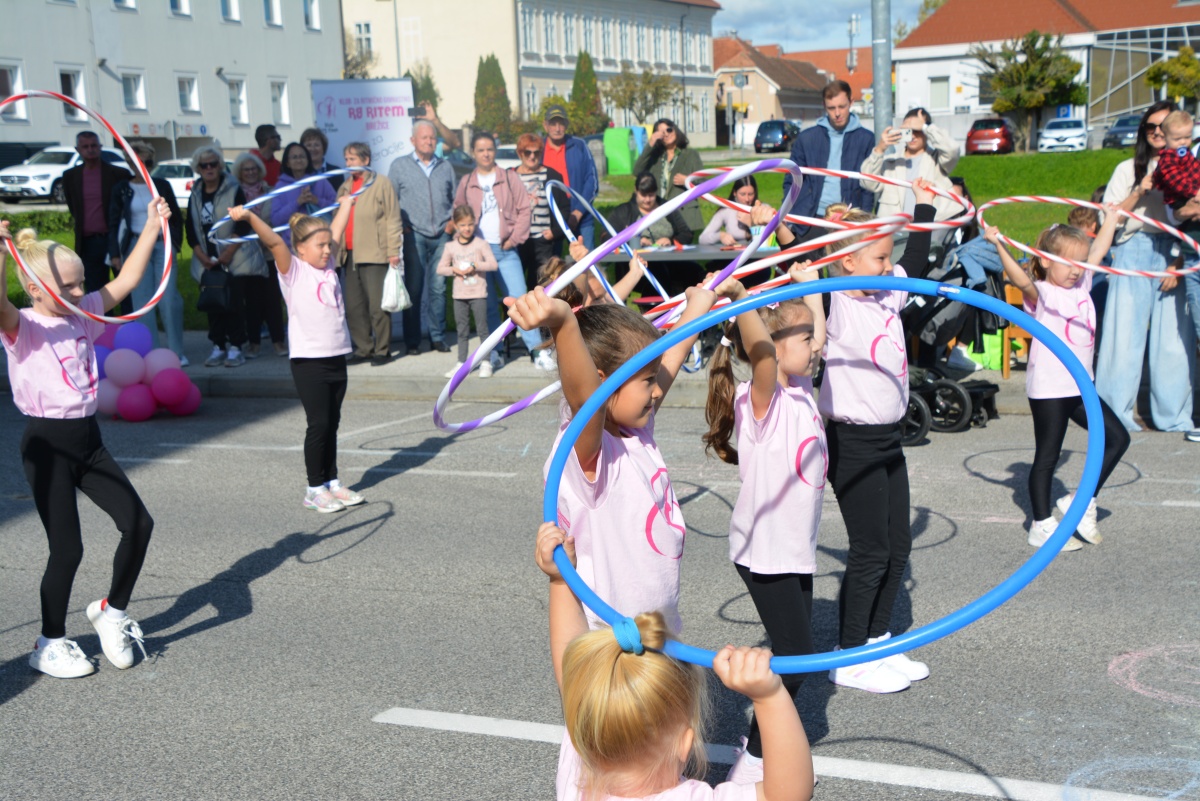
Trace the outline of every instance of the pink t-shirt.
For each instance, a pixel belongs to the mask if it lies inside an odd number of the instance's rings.
[[[907,292],[881,291],[864,297],[852,297],[843,292],[832,292],[830,312],[827,324],[826,366],[818,402],[821,415],[839,422],[868,425],[896,423],[903,418],[907,410],[909,390],[905,338],[899,316],[907,297]],[[906,277],[904,269],[896,265],[892,275]]]
[[[604,432],[594,481],[588,480],[574,451],[567,460],[560,485],[558,514],[560,526],[575,538],[578,574],[610,605],[625,617],[651,611],[661,611],[672,631],[679,632],[681,625],[678,609],[680,566],[686,532],[681,508],[674,494],[665,464],[653,438],[653,417],[646,428],[622,432],[620,437]],[[560,427],[556,447],[570,421],[570,410],[565,402],[560,405]],[[589,628],[595,629],[606,625],[586,607]]]
[[[1092,271],[1087,271],[1075,286],[1068,288],[1057,286],[1047,281],[1035,281],[1039,299],[1035,307],[1025,300],[1025,310],[1062,340],[1081,361],[1089,377],[1094,380],[1092,363],[1095,340],[1096,312],[1090,293],[1093,277]],[[1060,360],[1040,340],[1034,339],[1028,360],[1026,385],[1027,397],[1034,399],[1072,397],[1080,395],[1079,387]]]
[[[288,313],[288,334],[290,357],[295,358],[320,358],[343,355],[351,351],[352,347],[346,320],[344,302],[338,277],[334,269],[319,269],[293,255],[287,273],[278,273],[279,282]]]
[[[795,379],[789,388],[778,385],[763,419],[754,420],[749,381],[742,383],[735,392],[734,408],[741,487],[730,521],[729,551],[731,560],[757,574],[815,574],[816,542],[828,464],[824,427],[811,391],[811,379]]]
[[[27,308],[19,310],[20,320],[15,340],[4,333],[0,335],[8,355],[8,372],[15,405],[26,416],[55,419],[79,419],[94,415],[97,409],[96,395],[99,379],[94,343],[104,330],[104,324],[72,314],[63,316],[45,316]],[[96,315],[104,313],[103,302],[98,292],[86,294],[77,306]]]
[[[757,791],[755,784],[720,783],[715,788],[704,782],[680,777],[680,783],[670,789],[660,793],[641,797],[640,801],[756,801]],[[579,787],[582,771],[582,762],[568,735],[564,734],[556,777],[556,801],[582,801],[582,795]],[[607,795],[597,801],[625,801],[626,797]]]

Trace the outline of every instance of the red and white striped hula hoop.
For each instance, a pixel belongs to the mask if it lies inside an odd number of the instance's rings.
[[[1189,268],[1179,270],[1145,271],[1089,264],[1048,253],[1012,239],[998,231],[998,239],[1004,243],[1030,255],[1070,266],[1117,275],[1153,278],[1180,277],[1200,270],[1200,262]],[[1036,203],[1057,204],[1097,209],[1102,212],[1106,211],[1103,205],[1089,201],[1054,196],[1012,196],[989,201],[978,208],[977,217],[981,227],[985,227],[984,212],[996,206],[1019,203]],[[1194,251],[1200,252],[1200,245],[1189,235],[1169,225],[1132,211],[1118,210],[1119,214],[1143,223],[1175,237]]]
[[[46,285],[33,271],[27,268],[11,239],[6,242],[9,252],[22,272],[40,288],[61,305],[77,315],[104,323],[122,323],[135,320],[151,311],[157,304],[166,290],[173,266],[174,253],[167,218],[161,218],[160,223],[163,239],[165,256],[161,282],[156,291],[143,308],[126,315],[110,316],[92,313],[75,306]],[[55,92],[40,90],[27,90],[0,101],[0,108],[32,98],[44,98],[57,100],[84,113],[102,125],[114,138],[132,161],[155,199],[160,197],[148,172],[127,141],[105,118],[72,98]]]
[[[970,223],[976,214],[976,209],[968,200],[938,187],[930,187],[934,194],[959,204],[964,210],[962,214],[952,220],[918,224],[910,221],[903,230],[928,232],[957,229]],[[801,166],[800,170],[803,174],[839,178],[865,179],[903,188],[911,188],[912,184],[908,181],[859,172]],[[790,223],[834,229],[874,227],[879,228],[885,227],[876,220],[860,223],[848,223],[826,219],[790,214],[785,217],[785,221]],[[749,213],[751,208],[732,200],[708,193],[702,197],[706,200],[740,212]],[[714,175],[732,168],[726,167],[714,167],[697,171],[686,177],[687,188],[693,188],[693,177]],[[786,170],[773,170],[777,172],[786,172]]]

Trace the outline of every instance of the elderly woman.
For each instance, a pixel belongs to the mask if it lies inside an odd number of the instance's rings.
[[[328,138],[323,132],[316,128],[308,128],[301,134],[300,143],[310,155],[312,167],[318,173],[324,173],[330,170],[338,169],[337,165],[329,164],[326,160],[328,145]],[[345,178],[342,174],[327,177],[327,179],[335,192],[339,189]],[[283,163],[283,172],[287,172],[287,164]]]
[[[327,179],[320,179],[301,188],[278,196],[272,199],[271,223],[273,227],[286,225],[294,213],[312,214],[317,210],[336,205],[337,192]],[[275,188],[280,189],[317,173],[309,151],[299,143],[293,142],[285,147],[281,160],[281,174]],[[290,228],[279,232],[286,243],[291,244]]]
[[[391,330],[390,314],[381,309],[384,280],[389,269],[399,269],[403,240],[399,202],[390,182],[369,169],[353,173],[353,178],[344,182],[338,191],[338,199],[367,187],[355,201],[339,255],[340,263],[344,270],[344,295],[347,321],[354,349],[346,363],[357,364],[369,360],[372,366],[386,365],[391,359],[389,349]],[[347,167],[370,168],[371,148],[363,142],[352,142],[344,148],[344,161]]]
[[[1095,371],[1097,391],[1131,432],[1141,428],[1133,418],[1149,335],[1150,409],[1153,426],[1162,431],[1189,432],[1192,428],[1193,393],[1191,379],[1194,365],[1195,337],[1187,315],[1185,291],[1176,278],[1163,279],[1110,275]],[[1116,203],[1158,221],[1168,222],[1161,192],[1150,185],[1159,152],[1166,144],[1160,125],[1176,104],[1162,100],[1147,108],[1138,131],[1134,157],[1117,165],[1106,187],[1103,203]],[[1113,267],[1150,271],[1163,271],[1171,261],[1172,238],[1127,217],[1119,225],[1112,253]]]
[[[861,172],[912,182],[922,178],[938,188],[950,191],[953,186],[949,176],[960,157],[959,147],[947,133],[933,123],[930,114],[923,108],[915,108],[906,114],[900,128],[889,127],[884,130],[877,145],[860,167]],[[882,216],[903,213],[913,214],[916,198],[910,189],[861,178],[859,186],[878,195],[877,215]],[[935,195],[936,220],[945,220],[962,212],[961,205],[942,197]]]
[[[660,194],[664,201],[668,201],[686,192],[686,177],[704,167],[698,153],[690,148],[687,134],[669,119],[660,119],[655,122],[646,148],[636,162],[633,171],[635,175],[644,172],[650,172],[657,182]],[[695,232],[701,231],[704,226],[698,199],[682,207],[681,213],[689,228]]]
[[[153,193],[133,164],[127,157],[133,176],[114,185],[107,213],[109,258],[114,271],[119,271],[122,263],[132,250],[147,221],[147,207]],[[171,269],[167,286],[158,306],[139,319],[150,329],[154,349],[160,346],[156,312],[161,311],[169,348],[179,356],[182,366],[188,364],[183,347],[183,302],[176,283],[177,269]],[[132,292],[133,308],[142,308],[153,296],[161,282],[165,261],[165,247],[160,235],[142,279]],[[174,252],[177,257],[182,243],[182,217],[170,185],[163,178],[152,178],[156,192],[166,200],[171,211],[169,227]],[[130,145],[148,171],[153,172],[155,164],[155,149],[146,142],[134,142]]]
[[[529,238],[517,248],[524,268],[527,286],[535,286],[540,268],[553,256],[561,256],[563,242],[570,232],[561,229],[550,208],[551,203],[557,205],[561,220],[567,220],[570,210],[570,200],[568,194],[560,189],[552,192],[546,188],[547,181],[563,182],[563,177],[558,171],[543,164],[542,158],[544,143],[538,134],[526,133],[519,137],[516,144],[520,162],[515,171],[525,186],[530,198],[531,221]]]

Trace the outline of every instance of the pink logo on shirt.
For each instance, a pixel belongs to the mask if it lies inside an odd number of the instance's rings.
[[[815,489],[823,489],[825,486],[828,468],[828,454],[824,438],[814,435],[803,440],[798,447],[795,462],[795,467],[797,475],[804,483]],[[807,467],[810,474],[814,472],[813,458],[805,459],[805,453],[813,444],[818,449],[814,452],[820,455],[821,461],[820,477],[814,476],[812,481],[804,474]],[[821,419],[819,415],[813,417],[817,428],[821,428]]]
[[[74,339],[75,353],[63,356],[54,348],[54,354],[61,366],[61,376],[65,384],[70,388],[80,393],[85,399],[96,394],[97,390],[97,378],[91,369],[91,353],[90,344],[86,337],[81,336]]]
[[[679,552],[668,557],[674,559],[680,559],[682,555],[684,540],[686,536],[686,528],[675,522],[675,518],[682,518],[681,508],[675,497],[666,468],[659,468],[649,481],[652,492],[657,490],[660,483],[662,502],[656,503],[647,516],[645,530],[647,540],[651,548],[659,555],[668,556],[657,545],[654,540],[653,531],[656,516],[661,513],[667,526],[679,533]]]
[[[321,276],[317,279],[316,296],[319,304],[332,308],[338,308],[338,302],[339,286],[336,273],[331,270],[323,270]]]
[[[885,333],[878,336],[871,342],[870,353],[872,361],[876,368],[882,372],[904,379],[907,375],[907,362],[906,353],[903,342],[898,342],[892,338],[892,324],[896,319],[895,315],[890,315],[885,322]],[[879,353],[880,345],[886,342],[890,347],[885,346]]]
[[[1093,347],[1095,342],[1095,330],[1093,317],[1094,307],[1088,298],[1077,303],[1080,315],[1066,318],[1065,325],[1065,337],[1067,342],[1077,347],[1088,348]],[[1076,335],[1081,341],[1076,342],[1072,335],[1072,329],[1076,329]],[[1087,341],[1082,341],[1085,333]]]

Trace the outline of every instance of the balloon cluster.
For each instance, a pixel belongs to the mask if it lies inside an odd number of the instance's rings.
[[[173,351],[164,348],[152,349],[152,337],[148,328],[137,321],[119,326],[110,324],[96,342],[95,348],[100,380],[97,391],[98,410],[102,415],[116,415],[130,422],[140,422],[149,419],[161,408],[176,416],[192,415],[201,404],[201,392],[182,369],[179,358]]]

